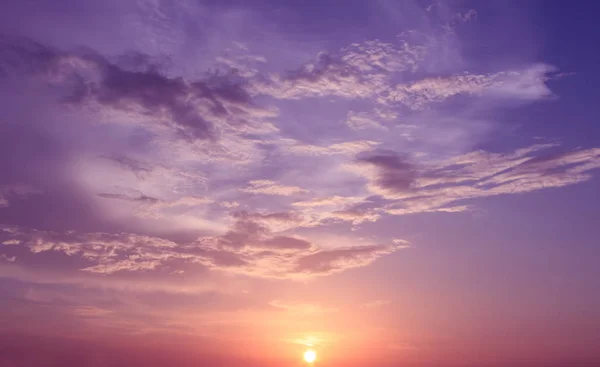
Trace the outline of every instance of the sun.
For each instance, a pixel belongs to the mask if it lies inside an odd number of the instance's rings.
[[[315,362],[317,356],[315,351],[311,349],[309,349],[305,351],[303,356],[305,361],[308,363],[313,364],[311,363]]]

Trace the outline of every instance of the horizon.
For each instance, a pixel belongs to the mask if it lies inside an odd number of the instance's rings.
[[[426,0],[317,1],[233,0],[6,0],[0,10],[0,318],[0,365],[8,367],[84,366],[329,367],[590,367],[600,365],[600,138],[598,100],[600,37],[595,18],[600,6],[591,2]]]

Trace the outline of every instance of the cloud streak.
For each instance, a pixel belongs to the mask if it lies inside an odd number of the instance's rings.
[[[600,168],[600,153],[597,148],[550,154],[542,153],[555,145],[535,145],[506,154],[492,153],[482,151],[477,151],[433,164],[414,166],[402,160],[400,156],[389,152],[361,158],[348,169],[367,178],[369,191],[393,202],[376,211],[396,215],[426,212],[457,212],[469,209],[464,200],[500,195],[518,194],[550,188],[562,187],[586,181],[592,178],[591,171]]]

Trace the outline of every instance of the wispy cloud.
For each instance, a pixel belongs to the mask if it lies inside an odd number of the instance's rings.
[[[337,308],[325,307],[316,304],[287,302],[279,300],[275,300],[268,303],[270,305],[276,308],[284,310],[288,312],[299,314],[316,314],[325,313],[336,312]]]
[[[392,88],[385,98],[381,99],[383,103],[399,102],[414,110],[423,109],[433,103],[439,103],[457,95],[481,95],[485,93],[492,97],[529,100],[539,100],[553,95],[545,83],[548,74],[556,70],[552,66],[541,64],[532,66],[524,70],[496,73],[487,75],[479,74],[467,74],[454,76],[423,79],[409,84],[399,84]]]
[[[505,194],[517,194],[549,188],[567,186],[588,180],[592,177],[589,172],[600,167],[600,154],[598,149],[581,150],[543,155],[539,154],[553,145],[536,145],[507,154],[491,153],[480,151],[474,152],[434,164],[416,166],[391,153],[360,158],[356,166],[350,169],[368,178],[367,190],[395,202],[386,206],[384,212],[394,215],[436,211],[453,212],[467,210],[468,206],[454,203],[469,199]],[[363,164],[369,164],[368,170],[363,169]]]
[[[251,186],[250,187],[241,189],[239,190],[241,191],[249,193],[272,195],[288,196],[296,194],[307,193],[308,191],[299,187],[295,186],[291,186],[283,185],[271,180],[254,180],[247,183]]]

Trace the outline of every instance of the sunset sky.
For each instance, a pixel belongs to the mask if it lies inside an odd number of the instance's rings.
[[[301,367],[306,350],[316,351],[318,367],[551,367],[600,365],[600,57],[599,5],[592,1],[282,0],[2,0],[0,7],[0,365],[4,367],[112,366]]]

